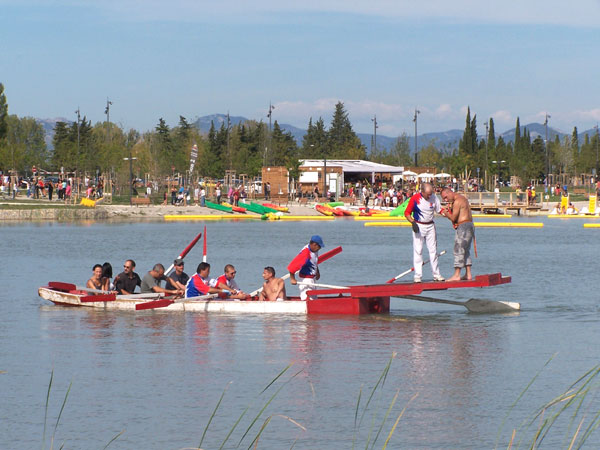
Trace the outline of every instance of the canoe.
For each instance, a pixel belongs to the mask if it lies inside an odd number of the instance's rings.
[[[210,202],[209,201],[205,201],[206,206],[211,209],[219,210],[225,212],[232,213],[232,208],[223,205]]]
[[[277,205],[271,203],[267,203],[263,202],[262,205],[263,206],[274,209],[281,212],[289,212],[289,209],[290,208]]]
[[[230,207],[231,208],[233,212],[244,213],[244,214],[246,213],[246,209],[242,207],[238,206],[232,205],[226,202],[223,202],[222,205],[226,207]]]
[[[349,211],[349,210],[337,207],[336,206],[335,210],[340,212],[345,216],[358,216],[360,212],[356,211]]]
[[[340,201],[336,202],[329,202],[324,204],[328,206],[329,206],[334,208],[340,206],[344,206],[344,202]]]
[[[329,208],[323,205],[317,204],[316,203],[315,208],[316,210],[322,214],[326,215],[327,216],[333,216],[334,214],[331,208]]]
[[[256,202],[252,201],[251,204],[258,206],[263,208],[265,214],[266,213],[275,213],[280,212],[279,210],[266,206],[260,204]]]
[[[262,205],[258,205],[253,203],[249,203],[241,202],[238,204],[243,207],[248,211],[253,212],[262,216],[263,215],[267,213]]]
[[[293,296],[287,301],[275,302],[252,300],[231,301],[201,297],[177,300],[172,303],[168,299],[158,300],[169,304],[161,309],[171,311],[247,313],[359,315],[361,314],[386,313],[390,312],[390,297],[401,297],[414,300],[465,306],[470,312],[508,312],[517,311],[521,306],[516,303],[471,299],[466,302],[417,296],[425,291],[436,291],[457,288],[478,288],[501,285],[511,282],[511,278],[497,273],[476,276],[473,280],[463,280],[450,282],[396,283],[389,283],[373,285],[343,286],[316,285],[314,289],[307,292],[313,299],[305,301]],[[46,286],[39,287],[38,293],[42,298],[58,305],[103,309],[126,310],[134,311],[144,309],[141,305],[148,302],[148,298],[137,294],[126,296],[107,294],[94,295],[84,290],[73,289],[74,284],[51,282]]]

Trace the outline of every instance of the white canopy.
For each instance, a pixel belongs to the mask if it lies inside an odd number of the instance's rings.
[[[402,174],[402,176],[416,176],[418,175],[414,172],[410,171],[403,171]]]
[[[451,176],[450,174],[444,173],[439,173],[435,175],[435,178],[450,178]]]
[[[435,176],[433,174],[429,173],[422,173],[418,175],[418,178],[423,179],[431,179]]]

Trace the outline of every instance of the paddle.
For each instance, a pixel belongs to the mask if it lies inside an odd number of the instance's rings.
[[[319,264],[342,252],[342,248],[343,247],[339,246],[329,251],[324,253],[318,257],[318,262]],[[256,296],[258,294],[262,291],[262,287],[248,294],[252,297]],[[280,278],[283,280],[287,280],[290,276],[289,272],[287,274]]]
[[[393,283],[397,280],[401,278],[414,271],[414,267],[406,271],[387,281],[385,282],[388,284]],[[438,254],[438,257],[443,255],[446,253],[445,249]],[[430,262],[428,260],[422,263],[425,265]]]
[[[207,241],[206,228],[206,224],[204,227],[203,252],[203,257],[202,261],[205,262],[207,262]]]
[[[414,295],[407,295],[399,297],[408,299],[427,302],[457,305],[465,307],[469,312],[478,313],[503,313],[519,311],[520,309],[520,304],[516,302],[497,301],[481,299],[476,299],[472,298],[465,302]]]
[[[202,233],[199,233],[181,253],[176,259],[183,259],[195,245],[198,241],[202,235]],[[174,267],[174,264],[171,264],[168,269],[164,272],[166,276],[167,276]]]
[[[216,298],[218,294],[208,294],[210,295],[198,296],[200,297],[184,298],[174,299],[166,298],[158,300],[142,303],[136,304],[135,309],[138,310],[143,310],[152,309],[171,306],[171,304],[184,302],[189,301],[207,300],[209,299]]]

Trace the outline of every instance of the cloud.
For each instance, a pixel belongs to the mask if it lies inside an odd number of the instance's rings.
[[[510,112],[506,110],[500,110],[491,114],[491,116],[494,120],[495,125],[496,124],[509,124],[515,121],[517,121],[516,120]]]
[[[415,2],[411,0],[372,0],[368,2],[350,2],[346,0],[306,0],[300,3],[296,0],[224,0],[220,1],[194,0],[115,0],[94,1],[84,0],[53,0],[52,6],[81,7],[105,11],[111,16],[118,14],[122,20],[178,21],[193,22],[226,21],[230,22],[267,21],[280,23],[282,16],[288,15],[292,20],[297,20],[298,14],[340,14],[373,17],[385,20],[418,20],[427,19],[465,23],[565,25],[575,27],[599,27],[597,18],[600,13],[600,2],[596,0],[579,0],[575,2],[566,2],[562,0],[529,0],[525,2],[514,0],[506,0],[502,2],[483,2],[479,0],[429,0],[425,2]],[[50,3],[38,0],[0,0],[0,5],[46,5]]]

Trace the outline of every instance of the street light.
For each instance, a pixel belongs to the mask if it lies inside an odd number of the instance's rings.
[[[130,177],[130,206],[132,206],[133,186],[133,178],[132,161],[137,159],[136,157],[132,157],[131,152],[131,147],[129,150],[129,157],[127,158],[123,158],[123,160],[128,161],[129,161]]]
[[[600,136],[599,133],[599,129],[598,124],[595,126],[596,130],[596,181],[598,181],[598,180],[599,172],[598,174],[599,168],[599,155],[598,148]]]
[[[415,108],[415,111],[413,120],[415,124],[415,169],[418,165],[417,152],[417,115],[421,112]]]
[[[549,162],[548,141],[548,119],[552,117],[546,113],[545,116],[545,123],[544,121],[545,129],[545,145],[546,167],[546,181],[545,179],[546,192],[549,188]]]
[[[496,160],[490,161],[494,164],[498,164],[497,165],[498,176],[497,174],[498,179],[497,181],[501,180],[500,179],[500,165],[504,163],[506,163],[506,161],[504,160],[496,161],[498,160]]]

